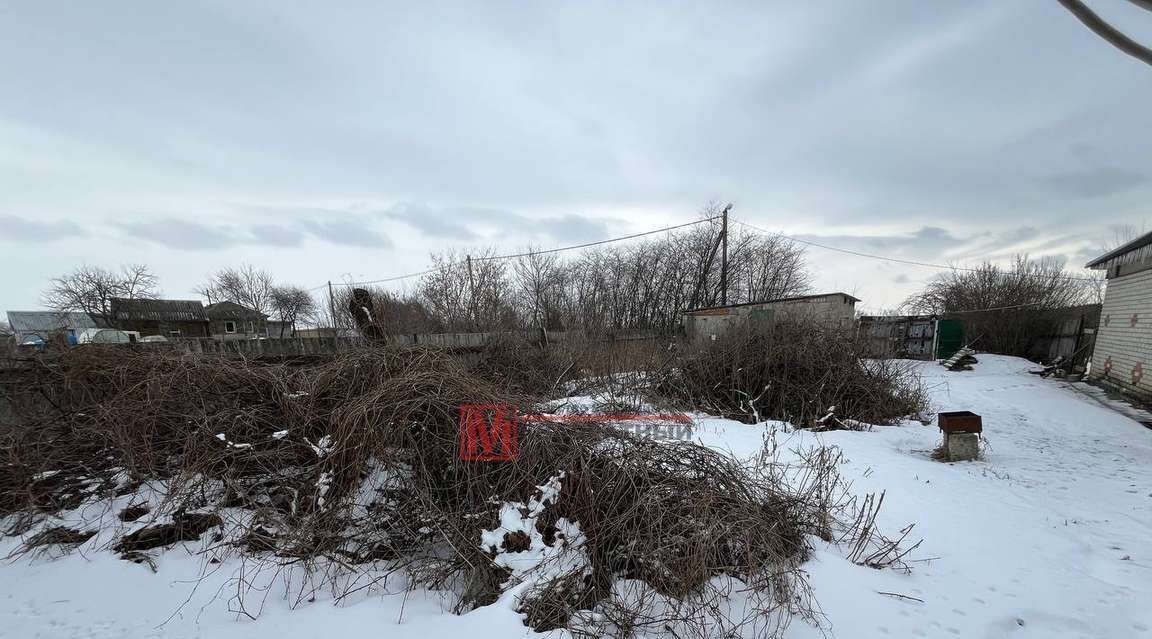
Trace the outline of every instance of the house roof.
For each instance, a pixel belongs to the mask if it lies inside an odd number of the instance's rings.
[[[133,299],[112,298],[112,316],[117,319],[136,320],[179,321],[207,321],[202,303],[198,300]]]
[[[1095,269],[1106,269],[1114,263],[1125,263],[1137,261],[1143,258],[1152,258],[1152,243],[1152,231],[1139,237],[1087,263],[1084,268]]]
[[[816,299],[837,296],[843,296],[855,302],[860,302],[860,299],[846,293],[840,292],[806,295],[781,298],[721,306],[707,307],[700,307],[683,311],[686,313],[693,313],[699,311],[760,305],[787,302],[811,300]]]
[[[214,319],[266,319],[268,316],[255,310],[231,301],[223,301],[214,304],[210,304],[204,308],[207,318]]]
[[[97,328],[97,323],[87,313],[79,312],[33,311],[6,311],[8,324],[15,333],[32,333],[51,332],[63,329],[75,329]]]

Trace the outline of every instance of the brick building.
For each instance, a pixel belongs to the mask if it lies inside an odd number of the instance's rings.
[[[855,306],[859,299],[845,293],[839,292],[791,297],[765,301],[688,310],[683,313],[683,326],[688,337],[695,339],[713,339],[741,321],[771,321],[778,318],[804,319],[818,322],[826,326],[850,327],[854,324]]]

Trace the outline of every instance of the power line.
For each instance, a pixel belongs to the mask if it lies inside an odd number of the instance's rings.
[[[800,243],[828,250],[866,258],[942,270],[951,270],[971,272],[978,272],[982,270],[977,268],[938,264],[878,255],[851,250],[827,245],[778,232],[774,232],[743,221],[733,220],[736,224],[772,235],[778,235]],[[1091,282],[1098,282],[1095,278],[1062,275],[1052,276],[1058,279]]]
[[[510,259],[555,253],[592,247],[652,235],[712,221],[720,218],[720,216],[714,216],[690,222],[624,236],[580,244],[551,249],[502,255],[473,257],[471,261],[490,261]],[[384,283],[403,280],[435,273],[463,263],[453,262],[442,266],[414,273],[372,280],[353,282],[333,282],[333,285],[346,286],[359,286]],[[328,284],[324,284],[310,289],[312,291],[324,288]]]
[[[397,281],[430,274],[443,270],[456,264],[455,263],[419,272],[386,278],[365,281],[351,282],[337,282],[333,285],[346,286],[352,286],[376,284]]]
[[[508,259],[553,253],[591,247],[619,241],[627,240],[669,231],[719,219],[722,216],[713,216],[695,221],[625,236],[582,244],[552,249],[537,251],[532,251],[514,254],[473,258],[473,261],[486,261]]]
[[[951,314],[974,313],[1022,308],[1029,307],[1040,306],[1040,303],[1027,303],[1025,304],[1021,304],[981,309],[955,310],[947,310],[937,313],[943,315]]]
[[[787,234],[771,231],[744,221],[733,219],[733,223],[771,235],[778,235],[799,243],[832,251],[865,258],[933,269],[977,272],[982,269],[911,260],[867,253],[828,245]],[[556,253],[592,247],[666,232],[716,220],[722,217],[718,215],[690,222],[608,239],[557,248],[500,255],[473,257],[473,261],[495,261]],[[463,264],[454,262],[445,265],[413,273],[371,280],[350,282],[332,282],[333,286],[361,286],[394,282],[427,275]],[[1092,278],[1060,275],[1055,277],[1059,279],[1090,282],[1097,282]],[[326,283],[309,289],[315,291],[328,287]]]

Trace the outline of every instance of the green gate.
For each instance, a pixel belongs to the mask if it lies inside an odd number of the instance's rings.
[[[956,353],[963,345],[963,326],[959,320],[951,319],[940,319],[936,321],[934,355],[936,359],[947,359]]]

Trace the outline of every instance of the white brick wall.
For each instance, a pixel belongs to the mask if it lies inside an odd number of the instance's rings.
[[[1092,358],[1092,377],[1101,377],[1142,395],[1152,397],[1152,269],[1108,280],[1097,337]],[[1133,370],[1138,366],[1144,374],[1133,385]],[[1132,321],[1134,314],[1136,318],[1135,326]]]

